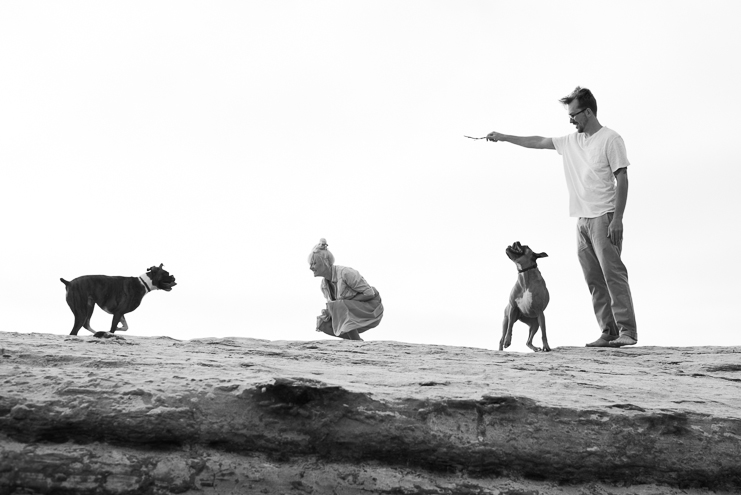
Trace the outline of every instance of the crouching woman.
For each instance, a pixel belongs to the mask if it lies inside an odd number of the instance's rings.
[[[315,277],[322,277],[321,290],[327,301],[327,307],[317,319],[317,331],[349,340],[362,340],[359,334],[378,326],[383,316],[384,309],[380,295],[377,290],[369,285],[356,269],[334,264],[334,256],[327,248],[328,244],[325,239],[320,239],[319,243],[313,249],[308,258],[309,266]]]

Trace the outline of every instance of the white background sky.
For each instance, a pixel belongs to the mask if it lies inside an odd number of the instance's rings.
[[[324,300],[305,260],[314,243],[325,236],[338,264],[354,267],[381,292],[386,310],[381,326],[364,334],[365,339],[496,348],[501,334],[502,314],[517,273],[503,249],[516,240],[550,255],[539,263],[552,297],[546,313],[550,346],[581,346],[600,335],[576,255],[575,220],[569,217],[561,157],[555,152],[465,139],[495,130],[509,134],[560,136],[574,131],[558,99],[579,85],[592,89],[598,101],[600,122],[623,135],[631,164],[623,257],[629,271],[641,345],[738,345],[740,169],[738,116],[741,112],[741,41],[737,1],[518,2],[512,1],[359,1],[195,2],[0,2],[0,203],[2,219],[0,330],[67,334],[73,321],[60,280],[87,274],[136,275],[161,262],[178,280],[173,292],[152,292],[128,318],[129,334],[187,339],[222,335],[292,341],[330,338],[313,330]],[[523,351],[528,327],[516,324],[512,350]],[[93,328],[107,331],[111,317],[96,308]]]

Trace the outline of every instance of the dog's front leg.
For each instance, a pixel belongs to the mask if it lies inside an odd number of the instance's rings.
[[[121,327],[116,329],[118,331],[126,331],[128,330],[128,326],[124,315],[122,315],[121,318]]]
[[[551,350],[548,343],[547,339],[545,319],[544,312],[540,312],[538,315],[538,322],[540,326],[541,330],[542,338],[543,349],[542,350],[547,352]]]
[[[529,330],[528,339],[526,343],[527,347],[536,352],[543,350],[534,346],[532,343],[532,341],[539,327],[539,320],[535,318],[531,318],[533,319],[528,319],[526,323],[529,325]]]
[[[116,331],[124,331],[128,329],[123,313],[114,313],[110,333],[114,333]],[[122,327],[118,328],[119,321],[122,322]]]
[[[505,316],[503,324],[503,334],[500,342],[499,351],[503,350],[504,348],[508,348],[511,344],[512,332],[513,326],[518,317],[517,309],[514,305],[510,303],[507,307],[505,311]]]
[[[502,334],[499,344],[499,351],[503,351],[504,347],[504,343],[509,325],[508,311],[505,311],[505,317],[504,315]]]

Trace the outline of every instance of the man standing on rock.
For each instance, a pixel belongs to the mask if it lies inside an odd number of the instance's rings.
[[[615,131],[601,125],[597,118],[597,102],[589,89],[579,87],[559,101],[566,106],[571,124],[575,124],[577,132],[557,138],[546,138],[538,136],[521,137],[492,132],[487,135],[487,140],[493,142],[506,141],[527,148],[556,150],[563,158],[565,176],[570,198],[570,216],[577,218],[578,257],[592,297],[594,311],[602,332],[600,338],[585,346],[590,347],[616,347],[637,344],[637,327],[626,267],[621,260],[623,233],[623,216],[627,200],[628,188],[627,168],[629,164],[623,139]]]

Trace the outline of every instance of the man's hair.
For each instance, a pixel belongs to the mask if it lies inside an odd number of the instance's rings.
[[[595,97],[589,89],[577,86],[570,94],[564,97],[559,100],[562,104],[566,105],[570,104],[573,100],[577,100],[578,104],[580,108],[589,108],[596,117],[597,113],[597,103]]]

